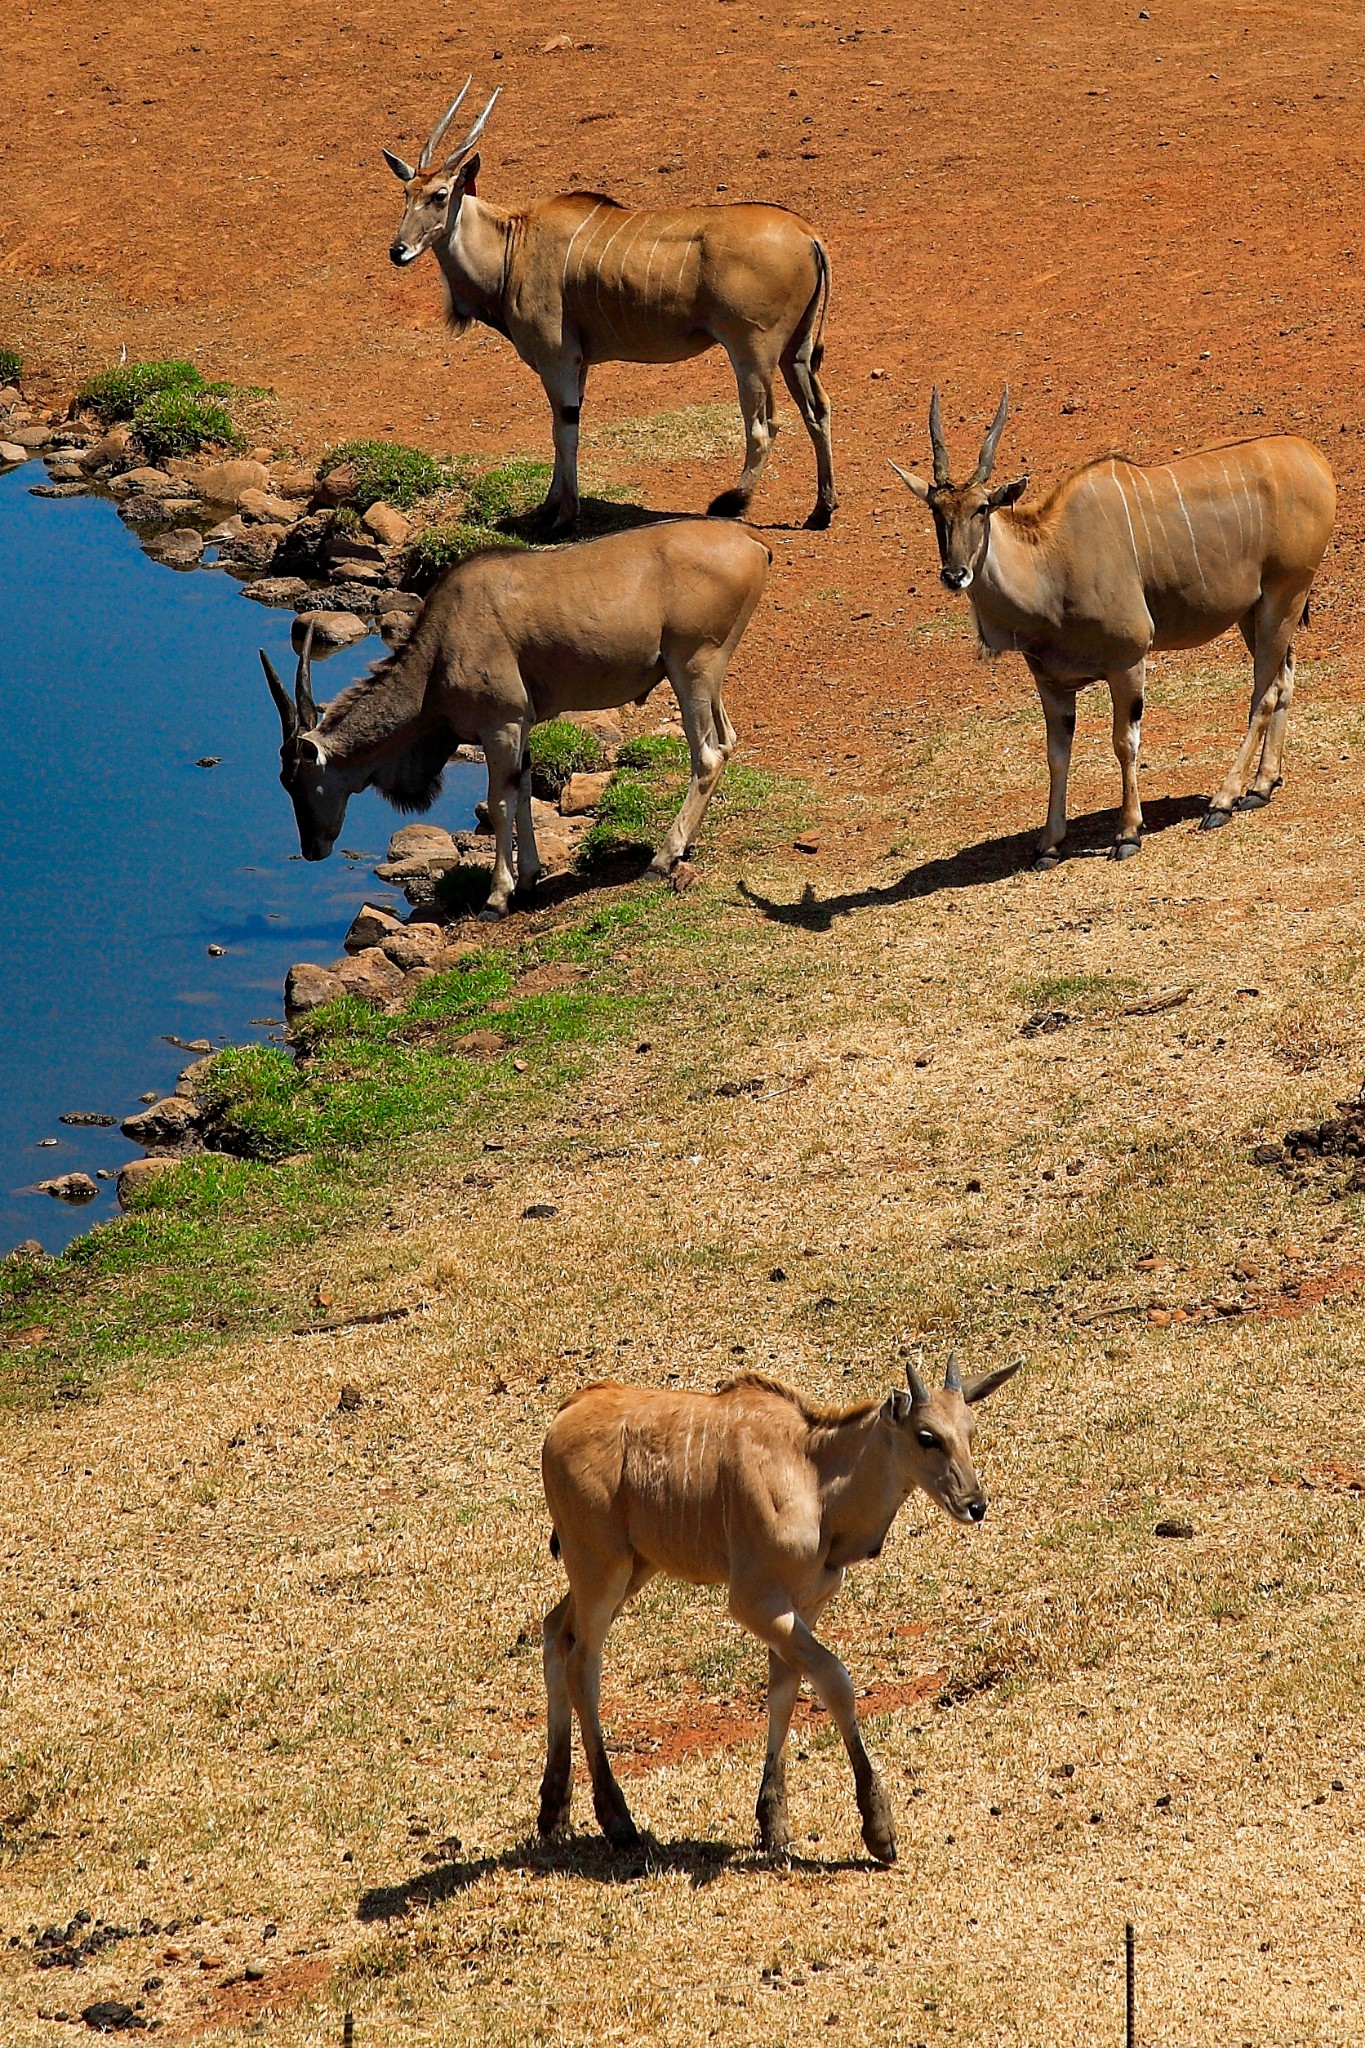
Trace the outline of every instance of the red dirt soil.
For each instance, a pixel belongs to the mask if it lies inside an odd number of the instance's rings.
[[[998,470],[1048,480],[1081,458],[1116,446],[1149,459],[1218,439],[1289,428],[1320,442],[1343,483],[1342,514],[1302,652],[1319,657],[1355,644],[1360,604],[1362,221],[1359,9],[1163,0],[1014,9],[908,1],[832,11],[691,0],[677,18],[611,0],[508,13],[503,7],[226,0],[172,9],[76,0],[12,10],[0,56],[0,339],[26,349],[39,387],[57,395],[119,354],[192,353],[212,373],[276,386],[313,440],[366,431],[484,455],[549,449],[548,414],[538,383],[500,338],[446,334],[432,259],[398,274],[385,256],[401,200],[379,146],[410,150],[469,71],[477,95],[504,88],[485,139],[481,192],[499,204],[579,185],[637,204],[765,197],[799,208],[828,238],[835,282],[825,353],[843,505],[830,534],[784,532],[813,502],[812,453],[791,410],[755,509],[778,553],[769,599],[736,664],[731,695],[749,753],[873,782],[887,749],[872,712],[898,706],[897,732],[926,729],[941,703],[1025,704],[1032,691],[1020,664],[977,665],[965,641],[907,643],[906,626],[962,608],[939,587],[928,519],[886,467],[886,455],[924,465],[929,386],[942,383],[950,444],[964,467],[1007,378],[1016,398]],[[585,454],[596,422],[734,396],[727,364],[717,355],[666,370],[611,365],[594,373],[585,416]],[[729,460],[643,468],[632,480],[652,506],[698,509],[738,466]],[[1042,733],[1027,812],[1042,811]]]
[[[628,1731],[609,1744],[618,1776],[632,1778],[695,1757],[743,1745],[761,1745],[767,1734],[766,1708],[748,1711],[731,1701],[694,1701],[667,1718],[631,1720]],[[937,1694],[943,1683],[943,1674],[919,1675],[911,1680],[878,1682],[858,1691],[858,1716],[863,1725],[880,1715],[918,1705]],[[812,1726],[834,1726],[826,1711],[803,1694],[793,1718],[793,1739],[798,1742]]]

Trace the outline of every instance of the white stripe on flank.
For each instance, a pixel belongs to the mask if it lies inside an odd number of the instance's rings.
[[[1117,472],[1116,464],[1111,459],[1111,476],[1123,507],[1133,551],[1135,564],[1140,581],[1143,580],[1143,570],[1127,499]]]
[[[1152,559],[1152,568],[1155,569],[1155,556],[1153,548],[1151,528],[1138,486],[1139,481],[1146,481],[1150,489],[1150,481],[1142,469],[1134,469],[1135,496],[1134,503],[1139,517],[1143,525],[1148,554]]]
[[[1220,458],[1220,464],[1227,492],[1228,501],[1231,505],[1237,521],[1239,554],[1245,557],[1246,541],[1241,510],[1233,485],[1228,475],[1226,460]]]
[[[1202,588],[1207,595],[1207,585],[1199,556],[1194,530],[1188,514],[1184,499],[1172,468],[1166,465],[1167,472],[1171,477],[1172,485],[1188,532],[1190,544]]]
[[[590,213],[586,215],[574,232],[566,249],[561,279],[561,294],[567,290],[568,281],[569,263],[576,243],[579,237],[602,209],[602,203],[598,202],[593,207]]]
[[[642,290],[642,302],[647,312],[649,304],[648,296],[649,290],[650,274],[652,270],[654,258],[666,230],[661,228],[656,235],[647,259]]]
[[[685,240],[678,275],[675,286],[675,290],[681,298],[682,295],[682,281],[687,262],[692,251],[693,243],[689,240]]]
[[[602,287],[605,258],[612,245],[629,223],[632,215],[628,214],[608,238],[595,262],[595,298],[597,306],[613,335],[620,341],[621,338],[614,322],[602,302]]]

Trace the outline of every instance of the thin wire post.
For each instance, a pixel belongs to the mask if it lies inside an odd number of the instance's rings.
[[[1133,1923],[1129,1922],[1125,1928],[1125,2048],[1137,2048],[1135,2021],[1135,1932]]]
[[[343,2048],[354,2048],[354,2017],[351,2011],[345,2011],[343,2018],[343,2031],[342,2040]]]

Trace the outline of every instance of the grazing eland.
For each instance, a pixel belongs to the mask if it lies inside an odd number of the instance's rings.
[[[1317,448],[1294,436],[1271,436],[1220,445],[1161,464],[1142,465],[1118,455],[1101,457],[1066,475],[1037,508],[1018,508],[1027,477],[991,489],[990,478],[1010,399],[1007,386],[970,479],[953,484],[936,389],[930,406],[933,482],[892,466],[934,517],[944,586],[967,593],[981,648],[991,657],[1013,650],[1023,655],[1038,688],[1046,723],[1051,795],[1035,866],[1055,866],[1066,837],[1066,795],[1079,689],[1101,679],[1109,686],[1113,715],[1113,744],[1122,775],[1122,804],[1115,858],[1137,854],[1143,825],[1137,777],[1147,658],[1152,652],[1201,646],[1237,625],[1254,660],[1248,731],[1200,826],[1224,826],[1234,809],[1259,809],[1282,783],[1285,736],[1294,687],[1294,635],[1307,619],[1310,591],[1332,533],[1336,496],[1333,473]]]
[[[445,767],[461,743],[478,743],[485,752],[495,863],[485,919],[504,916],[513,890],[514,828],[518,886],[529,890],[542,872],[532,827],[529,734],[535,725],[563,715],[640,703],[667,677],[677,696],[691,756],[691,785],[651,867],[663,875],[675,869],[698,830],[737,737],[720,696],[730,660],[764,589],[771,558],[767,547],[746,527],[698,520],[663,521],[565,548],[533,551],[490,548],[445,571],[430,593],[406,643],[319,712],[311,686],[311,626],[303,646],[292,700],[263,650],[262,663],[282,722],[281,781],[292,799],[304,858],[326,859],[341,832],[349,797],[373,786],[401,811],[427,811],[440,792]]]
[[[954,1353],[941,1390],[933,1391],[907,1366],[908,1390],[847,1410],[814,1408],[785,1385],[758,1375],[743,1375],[711,1394],[598,1383],[570,1395],[551,1424],[542,1453],[543,1483],[553,1525],[552,1549],[565,1564],[570,1590],[544,1618],[543,1647],[548,1706],[547,1762],[540,1794],[539,1831],[548,1836],[569,1822],[572,1779],[572,1716],[577,1714],[599,1823],[614,1847],[633,1845],[638,1835],[607,1755],[599,1715],[602,1650],[609,1629],[625,1603],[659,1572],[686,1582],[727,1586],[730,1614],[769,1649],[768,1739],[756,1817],[762,1846],[776,1852],[790,1845],[784,1750],[801,1683],[808,1681],[840,1730],[851,1763],[865,1844],[877,1861],[895,1861],[895,1834],[890,1804],[861,1738],[849,1672],[812,1631],[852,1565],[879,1555],[898,1510],[917,1487],[965,1528],[981,1523],[988,1507],[972,1458],[973,1409],[1018,1370],[1014,1364],[963,1382]]]
[[[773,379],[780,370],[815,447],[818,501],[805,524],[825,528],[836,506],[829,402],[819,377],[830,285],[829,256],[817,232],[799,216],[775,204],[745,203],[654,209],[627,208],[597,193],[567,192],[514,212],[498,209],[477,196],[478,142],[498,94],[454,148],[446,147],[447,131],[470,86],[468,79],[423,146],[415,166],[385,149],[384,158],[406,187],[403,219],[389,250],[392,262],[403,267],[433,249],[443,278],[450,324],[458,334],[478,320],[506,337],[541,380],[552,410],[555,464],[542,514],[558,531],[578,518],[578,440],[589,367],[609,360],[661,364],[692,358],[718,345],[726,351],[736,378],[746,434],[746,460],[737,486],[714,499],[709,511],[716,516],[744,516],[776,433]]]

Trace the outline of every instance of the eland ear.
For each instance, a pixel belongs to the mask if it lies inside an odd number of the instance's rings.
[[[931,486],[917,474],[906,471],[888,457],[889,465],[912,493],[923,502],[928,502]]]
[[[992,509],[1000,509],[1014,504],[1024,495],[1030,479],[1025,475],[989,493],[988,503]]]
[[[967,1405],[974,1405],[986,1399],[1019,1371],[1019,1363],[1014,1363],[977,1378],[965,1382],[962,1386],[962,1398]]]
[[[415,175],[415,169],[393,152],[386,148],[381,151],[384,159],[397,178],[406,184],[412,180]]]
[[[913,1405],[911,1397],[906,1391],[897,1389],[889,1396],[883,1412],[887,1414],[888,1419],[898,1425],[904,1426],[909,1420]]]

